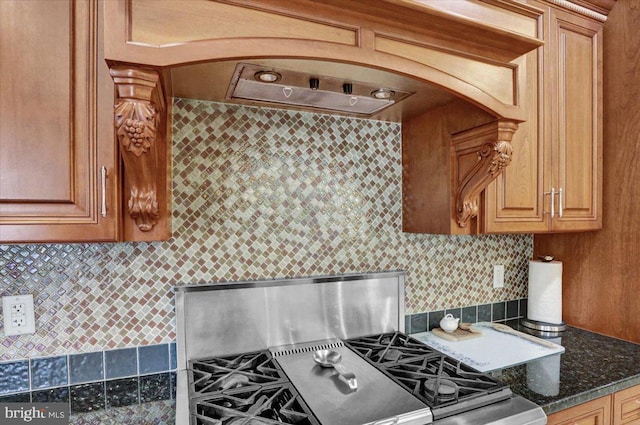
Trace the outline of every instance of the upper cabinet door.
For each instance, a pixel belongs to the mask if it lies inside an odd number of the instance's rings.
[[[546,12],[539,28],[545,39],[545,45],[536,52],[529,53],[522,59],[527,62],[519,67],[525,72],[520,73],[521,100],[528,110],[527,122],[522,123],[512,142],[514,150],[512,163],[496,181],[484,192],[482,231],[488,233],[528,232],[533,233],[584,231],[601,229],[602,222],[602,24],[591,19],[539,3],[530,2]]]
[[[482,233],[514,233],[518,232],[537,233],[548,231],[549,224],[544,213],[544,185],[545,175],[551,172],[545,168],[544,154],[546,150],[543,105],[545,97],[543,90],[543,79],[539,72],[543,68],[544,62],[543,50],[539,49],[526,55],[519,60],[519,82],[521,99],[527,111],[527,121],[520,123],[511,143],[514,150],[511,163],[496,180],[487,187],[483,195]]]
[[[113,84],[101,54],[101,42],[98,21],[98,1],[37,1],[3,0],[0,4],[0,124],[0,242],[65,241],[111,241],[117,239],[116,154],[113,125]]]
[[[553,94],[550,114],[552,129],[551,161],[553,174],[551,185],[556,193],[554,201],[554,217],[551,221],[551,231],[595,230],[602,227],[602,37],[602,26],[586,18],[578,17],[566,11],[552,9],[550,47],[552,53],[550,79]],[[549,192],[550,187],[544,189]]]

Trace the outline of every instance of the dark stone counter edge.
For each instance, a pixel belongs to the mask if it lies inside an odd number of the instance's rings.
[[[614,393],[640,384],[640,375],[631,378],[608,384],[590,391],[585,392],[560,400],[549,403],[541,406],[543,410],[547,415],[579,405]]]

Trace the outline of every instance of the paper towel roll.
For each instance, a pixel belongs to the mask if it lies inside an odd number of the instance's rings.
[[[562,324],[562,262],[558,261],[545,262],[533,260],[529,262],[528,289],[528,300],[527,319],[538,321],[554,324]]]

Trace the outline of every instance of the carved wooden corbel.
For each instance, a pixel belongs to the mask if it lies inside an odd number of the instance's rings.
[[[509,120],[499,120],[471,129],[452,135],[452,148],[454,152],[454,167],[459,168],[460,158],[476,152],[477,160],[469,170],[458,172],[458,186],[455,201],[455,210],[457,223],[461,227],[466,227],[471,219],[478,215],[479,207],[479,195],[491,181],[495,180],[510,163],[513,150],[511,143],[512,137],[518,127],[517,122]]]
[[[141,231],[149,232],[158,221],[160,216],[158,197],[158,144],[160,117],[165,108],[159,74],[154,71],[122,66],[114,66],[109,69],[117,90],[117,97],[115,105],[115,122],[116,132],[125,169],[125,175],[130,190],[128,204],[129,214]]]

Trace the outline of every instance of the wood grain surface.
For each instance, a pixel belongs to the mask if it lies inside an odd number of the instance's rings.
[[[640,218],[638,206],[640,187],[637,183],[640,177],[640,66],[640,2],[633,0],[619,0],[613,9],[604,27],[604,156],[603,231],[574,234],[536,235],[534,242],[534,255],[550,253],[564,263],[563,280],[563,317],[568,324],[631,341],[640,343]]]

